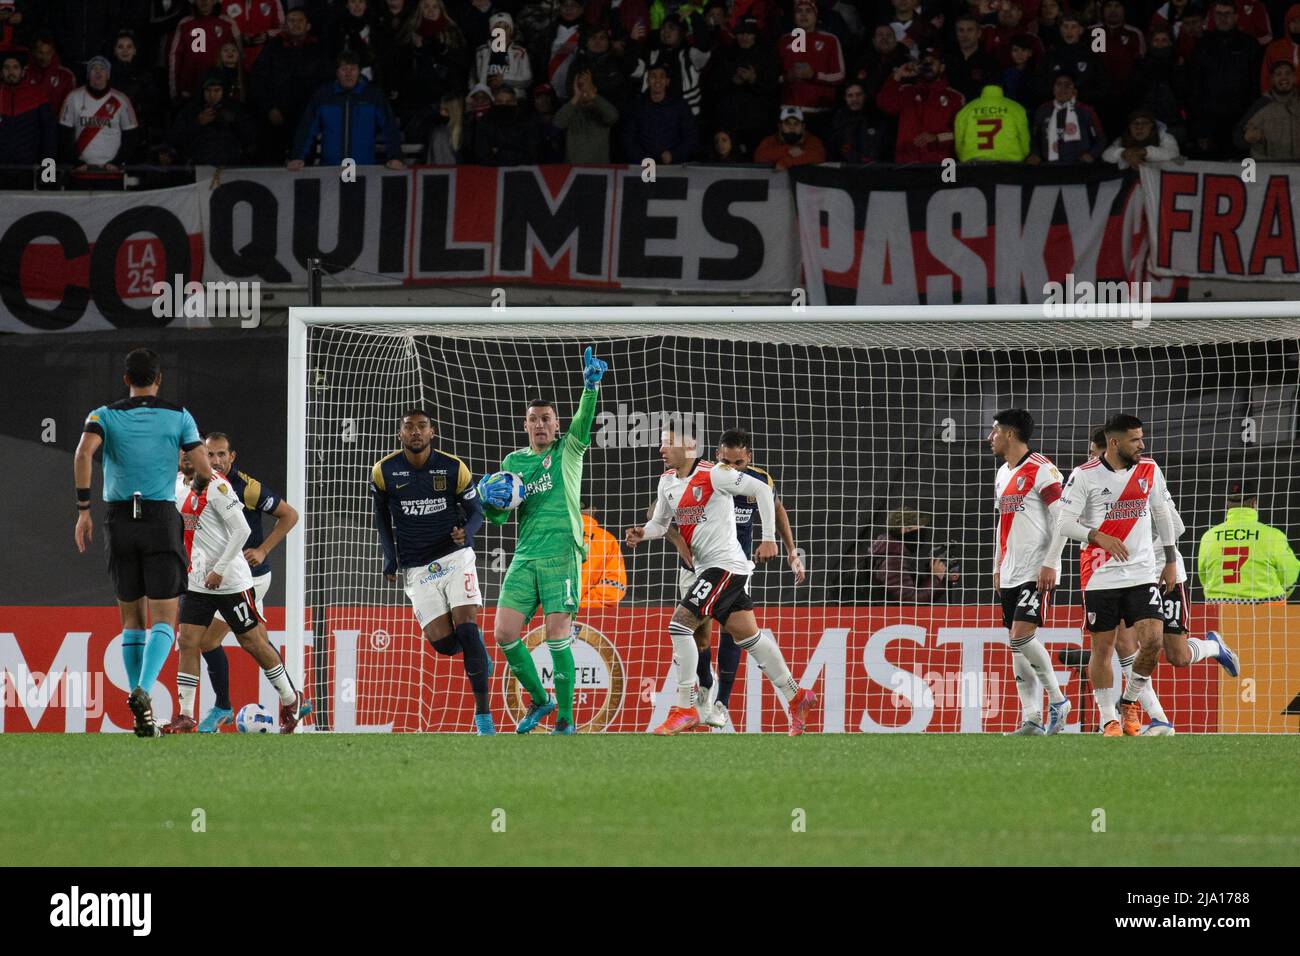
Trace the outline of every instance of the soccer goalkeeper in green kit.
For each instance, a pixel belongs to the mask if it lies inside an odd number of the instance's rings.
[[[575,666],[571,645],[573,620],[577,612],[585,548],[580,506],[580,488],[595,412],[599,383],[608,366],[587,348],[584,357],[584,389],[569,430],[560,436],[557,410],[549,400],[535,399],[528,406],[523,424],[529,446],[512,452],[502,462],[500,472],[482,477],[478,487],[487,521],[502,525],[510,518],[511,482],[505,473],[521,475],[527,493],[516,509],[519,518],[517,546],[502,586],[495,617],[495,638],[515,676],[532,698],[516,732],[528,733],[559,706],[553,734],[576,734],[573,713]],[[547,644],[552,657],[556,697],[547,694],[521,633],[540,605],[544,614]]]

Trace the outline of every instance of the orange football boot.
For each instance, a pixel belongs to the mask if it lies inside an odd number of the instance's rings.
[[[673,706],[669,711],[667,718],[664,723],[655,729],[653,733],[660,736],[675,735],[687,731],[696,726],[699,722],[697,710],[693,707],[681,707]]]
[[[1124,733],[1119,720],[1113,720],[1106,723],[1101,734],[1105,737],[1122,737]]]
[[[1141,708],[1139,702],[1121,702],[1122,728],[1125,736],[1137,736],[1141,733],[1142,721]]]
[[[813,691],[801,687],[797,692],[795,697],[790,701],[790,723],[789,736],[795,736],[800,735],[804,732],[807,716],[817,701],[817,696]]]

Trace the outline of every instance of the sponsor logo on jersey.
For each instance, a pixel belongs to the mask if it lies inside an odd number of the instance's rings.
[[[624,701],[626,685],[626,670],[618,652],[609,638],[589,625],[582,624],[574,627],[571,647],[575,662],[574,700],[576,721],[581,732],[593,733],[605,730],[619,713]],[[554,673],[545,639],[545,624],[529,632],[523,639],[526,647],[533,654],[541,682],[548,690],[554,688]],[[526,693],[508,667],[502,678],[508,714],[518,723],[527,710]]]
[[[447,510],[447,502],[445,498],[434,499],[424,498],[426,499],[408,500],[399,501],[404,516],[413,517],[427,516]]]
[[[1139,518],[1147,513],[1147,499],[1134,499],[1132,500],[1122,500],[1115,503],[1107,509],[1106,516],[1107,520],[1125,520]]]
[[[410,475],[410,470],[404,470],[402,471],[395,471],[391,473],[392,477],[406,477]]]
[[[1021,512],[1024,511],[1024,502],[1027,495],[1005,495],[998,499],[998,507],[999,513]]]
[[[526,497],[531,497],[532,495],[548,491],[553,488],[553,479],[550,472],[546,472],[537,480],[526,485]]]

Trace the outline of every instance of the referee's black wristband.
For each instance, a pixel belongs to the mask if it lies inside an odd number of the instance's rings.
[[[78,503],[90,503],[91,499],[91,492],[90,488],[76,488],[76,494]]]

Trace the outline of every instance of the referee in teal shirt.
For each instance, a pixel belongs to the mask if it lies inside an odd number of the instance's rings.
[[[122,623],[122,645],[127,678],[132,689],[128,702],[135,719],[136,736],[159,737],[149,694],[173,646],[178,597],[187,589],[188,563],[181,516],[174,501],[178,449],[185,451],[204,484],[212,477],[211,465],[189,410],[157,398],[162,378],[158,354],[141,347],[127,354],[125,380],[130,397],[95,409],[87,417],[74,463],[78,514],[75,535],[78,550],[84,554],[93,537],[90,491],[94,454],[103,446],[104,498],[107,505],[106,550]],[[146,620],[154,622],[146,634]]]

